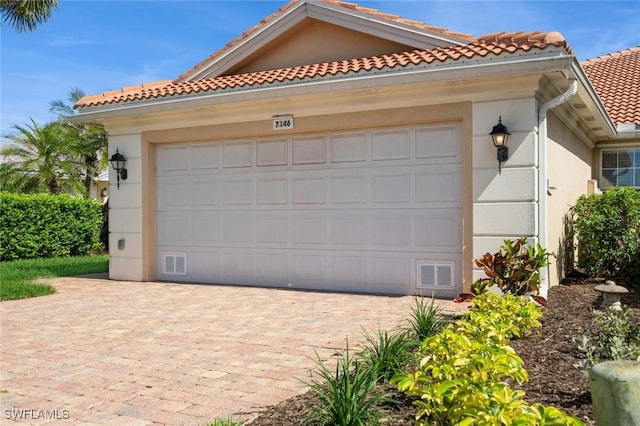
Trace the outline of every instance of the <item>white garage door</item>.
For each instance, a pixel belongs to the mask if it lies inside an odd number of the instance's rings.
[[[157,151],[158,274],[161,280],[253,285],[398,294],[453,295],[461,290],[461,134],[458,122],[407,128],[389,128],[307,135],[285,135],[278,137],[161,145]]]

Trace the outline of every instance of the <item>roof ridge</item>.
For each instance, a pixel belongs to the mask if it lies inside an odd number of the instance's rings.
[[[474,36],[469,34],[451,31],[443,27],[431,26],[421,21],[406,19],[398,15],[383,12],[377,9],[361,6],[357,4],[340,0],[291,0],[271,14],[264,18],[257,24],[245,31],[239,36],[232,40],[200,62],[174,79],[174,82],[178,82],[213,61],[264,26],[298,3],[324,3],[338,6],[347,9],[403,24],[440,34],[444,34],[471,42],[476,40]]]
[[[604,61],[622,56],[628,54],[632,54],[640,51],[640,45],[637,46],[602,55],[582,61],[582,65],[588,65],[599,62]]]

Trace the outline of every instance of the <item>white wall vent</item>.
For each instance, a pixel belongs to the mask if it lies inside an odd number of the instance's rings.
[[[170,275],[187,275],[187,271],[186,254],[182,253],[175,253],[171,254],[163,254],[163,274]]]
[[[454,289],[453,274],[454,262],[440,262],[418,261],[417,264],[417,288],[440,289]]]

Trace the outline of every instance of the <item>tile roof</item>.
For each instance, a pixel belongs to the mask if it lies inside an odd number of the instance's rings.
[[[631,48],[595,58],[582,62],[582,66],[609,114],[615,124],[632,123],[640,126],[640,46]]]
[[[473,35],[449,31],[443,27],[430,26],[423,22],[405,19],[397,15],[388,14],[372,8],[363,7],[356,4],[337,0],[319,0],[320,2],[338,6],[344,8],[371,15],[380,18],[416,27],[425,30],[469,41],[474,41]],[[255,32],[284,13],[296,4],[301,0],[292,0],[272,14],[265,18],[258,24],[246,31],[238,37],[230,42],[223,48],[215,52],[210,56],[197,64],[191,69],[182,74],[175,79],[176,83],[182,81],[190,75],[218,58]]]
[[[86,108],[118,103],[138,101],[178,96],[187,96],[205,93],[221,92],[274,85],[290,84],[338,77],[375,71],[422,67],[435,63],[453,63],[500,55],[520,53],[535,50],[543,50],[549,47],[561,47],[571,53],[569,46],[560,33],[526,32],[490,34],[466,45],[426,50],[419,50],[360,58],[246,73],[184,82],[165,80],[84,97],[75,106],[81,108]]]

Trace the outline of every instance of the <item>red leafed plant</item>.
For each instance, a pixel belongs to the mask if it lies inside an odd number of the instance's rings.
[[[528,247],[525,236],[517,240],[506,240],[497,253],[486,253],[481,257],[474,260],[476,266],[482,269],[487,277],[478,280],[472,284],[471,289],[474,294],[481,294],[487,291],[489,287],[495,285],[503,292],[517,295],[538,294],[540,285],[540,269],[547,265],[549,253],[538,244]]]

